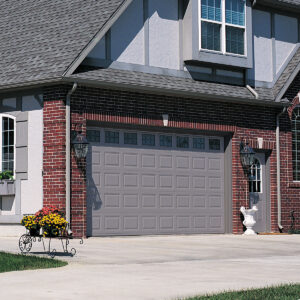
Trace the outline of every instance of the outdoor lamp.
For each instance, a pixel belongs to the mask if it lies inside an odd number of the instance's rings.
[[[76,158],[80,159],[82,158],[86,158],[88,150],[89,144],[89,143],[84,135],[83,136],[81,132],[82,131],[78,132],[75,138],[72,142],[75,152],[75,154]]]
[[[248,171],[249,171],[250,167],[253,165],[254,161],[255,151],[250,147],[248,142],[247,141],[245,145],[244,142],[241,142],[240,147],[240,152],[241,162],[244,168]]]

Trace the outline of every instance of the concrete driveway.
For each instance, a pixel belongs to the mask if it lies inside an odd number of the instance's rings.
[[[263,236],[249,237],[229,235],[203,235],[199,236],[131,237],[121,238],[94,238],[86,240],[83,246],[77,240],[70,243],[77,248],[78,252],[75,257],[61,257],[69,262],[69,266],[58,269],[4,273],[0,274],[0,283],[1,299],[21,299],[25,297],[32,299],[95,299],[113,300],[124,299],[132,300],[153,299],[173,299],[194,295],[221,291],[231,289],[252,288],[284,283],[300,282],[300,235],[288,236]],[[17,245],[17,238],[0,238],[0,251],[18,252]],[[41,244],[36,244],[32,250],[38,252],[42,250]],[[54,246],[60,249],[58,244]]]

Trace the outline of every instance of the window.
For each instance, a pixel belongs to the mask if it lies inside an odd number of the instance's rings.
[[[160,146],[165,147],[172,147],[172,136],[161,135],[160,138]]]
[[[2,133],[1,138],[1,146],[2,144],[1,151],[2,162],[1,165],[1,171],[11,171],[14,175],[15,167],[15,119],[11,117],[3,115],[0,115],[1,117],[1,129]]]
[[[124,133],[124,144],[131,145],[137,145],[137,133]]]
[[[221,144],[219,139],[209,139],[209,148],[210,150],[219,151],[221,148]]]
[[[177,147],[180,148],[189,148],[189,138],[187,137],[177,137]]]
[[[100,131],[98,130],[87,130],[87,140],[91,143],[99,143],[100,141]]]
[[[245,55],[245,27],[246,5],[246,0],[200,0],[201,2],[200,8],[201,24],[200,28],[201,32],[201,39],[200,48],[209,50],[218,51],[224,53],[230,53],[242,55]]]
[[[105,133],[105,143],[118,144],[119,144],[119,132],[107,131]]]
[[[261,187],[261,174],[262,168],[261,170],[261,165],[258,159],[256,159],[255,158],[254,163],[251,167],[250,171],[249,184],[249,192],[252,193],[260,193],[262,192]]]
[[[193,138],[193,148],[195,149],[199,149],[204,150],[205,148],[205,139],[203,138]]]
[[[292,152],[293,172],[293,180],[296,181],[300,181],[300,107],[296,107],[293,111],[292,122]]]
[[[142,145],[149,146],[155,146],[155,135],[151,134],[143,134],[142,137]]]

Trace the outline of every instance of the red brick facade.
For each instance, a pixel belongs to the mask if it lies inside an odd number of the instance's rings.
[[[162,114],[168,113],[170,118],[169,127],[228,134],[232,137],[232,179],[233,233],[241,233],[243,228],[239,210],[242,205],[248,206],[247,179],[241,166],[239,153],[241,140],[248,140],[253,148],[257,148],[257,138],[264,138],[263,150],[268,157],[270,166],[270,183],[271,231],[277,231],[277,199],[276,176],[276,138],[275,134],[276,124],[276,115],[282,110],[278,108],[273,108],[266,106],[249,105],[188,99],[177,97],[112,90],[108,90],[84,87],[79,87],[71,98],[72,114],[72,129],[82,127],[84,133],[88,122],[108,122],[116,124],[129,124],[141,127],[148,126],[162,127]],[[64,168],[65,143],[64,138],[64,101],[69,87],[50,87],[45,90],[44,99],[45,103],[44,110],[44,144],[45,148],[44,161],[44,204],[59,204],[63,209],[65,200],[63,187],[65,183]],[[281,119],[280,145],[281,151],[282,224],[286,232],[291,226],[290,215],[291,210],[300,211],[300,184],[292,182],[292,152],[290,122],[287,113]],[[86,198],[85,161],[77,162],[72,152],[72,186],[71,190],[72,206],[72,228],[76,235],[85,235],[86,229]],[[299,219],[299,212],[296,216],[296,227],[300,228]],[[53,185],[58,188],[54,190]]]

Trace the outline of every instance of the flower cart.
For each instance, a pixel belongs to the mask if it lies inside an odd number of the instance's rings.
[[[74,248],[69,249],[70,240],[74,239],[71,232],[68,228],[68,224],[64,218],[63,214],[55,207],[51,207],[47,208],[44,208],[36,213],[35,215],[28,215],[23,217],[21,223],[26,229],[26,233],[21,236],[19,240],[19,248],[21,253],[25,254],[31,251],[33,243],[38,242],[42,242],[43,246],[44,252],[54,258],[57,252],[56,249],[51,247],[51,243],[53,239],[60,240],[62,247],[63,253],[73,256],[76,254],[76,249]],[[83,238],[80,239],[80,244],[83,244]],[[48,243],[48,247],[45,247],[46,240]]]

